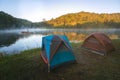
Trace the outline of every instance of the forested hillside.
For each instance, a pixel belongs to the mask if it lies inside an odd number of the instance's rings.
[[[47,21],[47,23],[55,27],[77,27],[82,28],[86,27],[91,28],[95,28],[93,27],[100,28],[98,27],[103,28],[111,28],[109,27],[116,28],[120,28],[120,13],[114,13],[110,14],[104,13],[100,14],[94,13],[84,12],[80,12],[78,13],[72,13],[61,16],[55,19],[50,19],[52,20]]]
[[[34,28],[38,27],[39,29],[40,27],[44,28],[42,27],[47,28],[59,28],[57,27],[62,28],[120,28],[120,13],[114,13],[110,14],[104,13],[105,14],[101,13],[103,14],[93,13],[86,12],[72,13],[64,15],[61,16],[55,19],[52,19],[48,21],[34,22],[34,23],[30,21],[27,20],[14,17],[2,11],[0,11],[0,29],[13,28]]]
[[[14,17],[9,14],[2,11],[0,11],[0,29],[4,29],[13,28],[36,28],[36,27],[38,28],[42,27],[46,28],[47,27],[51,27],[51,25],[47,24],[46,21],[36,22],[34,22],[34,23],[25,19],[22,19]]]
[[[1,29],[10,28],[14,28],[27,27],[31,27],[32,26],[32,22],[29,21],[24,19],[16,18],[2,11],[0,11],[0,29],[3,28]]]

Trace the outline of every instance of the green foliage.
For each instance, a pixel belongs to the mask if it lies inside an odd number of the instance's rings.
[[[14,23],[15,25],[15,19],[11,16],[10,15],[5,13],[1,11],[0,14],[0,28],[3,27],[7,27],[8,29],[9,26],[13,26]]]
[[[39,22],[34,22],[34,23],[30,21],[24,19],[16,18],[2,11],[0,11],[0,29],[13,28],[26,28],[39,27],[43,27],[48,28],[46,27],[51,27],[51,25],[46,23],[45,19],[42,19],[45,21]]]
[[[0,29],[7,28],[24,28],[29,27],[27,28],[36,27],[50,28],[54,27],[53,28],[55,27],[60,28],[70,28],[68,27],[73,28],[120,28],[120,13],[116,13],[108,14],[106,13],[102,14],[92,13],[86,12],[72,13],[61,16],[55,19],[52,18],[51,20],[47,21],[44,19],[42,20],[45,20],[41,22],[37,22],[33,23],[29,21],[24,19],[16,18],[2,11],[0,11]]]
[[[88,12],[81,12],[77,13],[74,13],[68,14],[58,17],[58,18],[47,21],[48,24],[50,24],[55,27],[86,27],[84,28],[88,27],[92,28],[91,27],[95,28],[93,27],[99,27],[99,26],[103,27],[101,26],[108,28],[106,27],[110,28],[108,27],[115,27],[113,28],[117,27],[117,29],[120,25],[120,13],[105,14],[90,13]],[[90,25],[92,26],[89,26]]]
[[[27,27],[31,27],[32,26],[32,22],[28,21],[24,19],[22,19],[16,18],[2,11],[0,11],[0,29],[9,28],[14,28]]]
[[[46,21],[44,22],[37,22],[33,23],[33,25],[31,26],[37,27],[48,28],[52,26],[48,24],[47,25]]]

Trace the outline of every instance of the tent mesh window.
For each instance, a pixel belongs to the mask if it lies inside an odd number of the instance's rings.
[[[58,50],[58,52],[66,51],[70,51],[69,50],[65,44],[64,43],[63,41]]]
[[[62,41],[61,40],[58,36],[54,36],[52,42],[51,40],[51,45],[50,49],[51,57],[52,59],[52,57],[55,53],[60,45],[61,45]]]

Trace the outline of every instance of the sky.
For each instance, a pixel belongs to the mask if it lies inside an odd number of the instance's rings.
[[[65,14],[71,13],[75,13],[83,11],[87,12],[102,13],[120,13],[120,0],[0,0],[0,11],[3,11],[15,17],[29,20],[33,22],[39,22],[43,20],[43,19],[47,20],[51,20],[50,19],[58,17]]]

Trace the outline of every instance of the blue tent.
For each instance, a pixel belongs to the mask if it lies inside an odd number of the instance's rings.
[[[75,61],[75,55],[74,57],[73,52],[70,44],[68,38],[64,35],[48,35],[50,36],[46,36],[42,38],[42,49],[41,56],[43,60],[47,65],[48,67],[48,71],[49,71],[55,67],[60,65],[64,63],[73,62]]]

